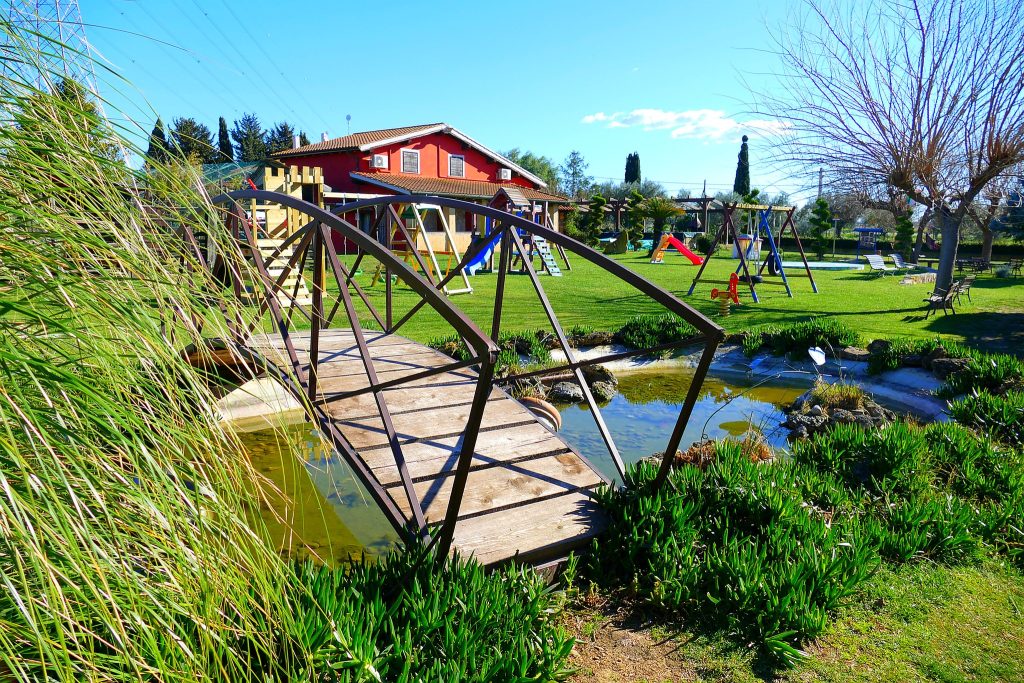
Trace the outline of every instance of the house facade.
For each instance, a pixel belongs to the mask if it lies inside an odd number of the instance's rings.
[[[568,200],[550,191],[543,180],[501,155],[445,123],[430,124],[356,133],[278,152],[274,158],[281,162],[322,169],[325,186],[324,201],[332,209],[355,200],[385,195],[430,194],[466,200],[484,205],[503,187],[518,189],[533,205],[534,219],[558,229],[558,207]],[[453,234],[456,247],[462,252],[469,246],[473,234],[482,234],[485,228],[484,218],[469,211],[463,212],[446,209],[445,220]],[[437,211],[427,211],[422,221],[426,229],[423,239],[429,239],[434,249],[443,251],[447,245]],[[343,214],[346,219],[368,231],[375,217],[372,210]]]

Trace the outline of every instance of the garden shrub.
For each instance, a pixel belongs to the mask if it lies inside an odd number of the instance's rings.
[[[417,549],[405,549],[381,561],[335,568],[307,563],[297,565],[290,592],[295,595],[296,627],[293,636],[300,651],[307,653],[308,669],[300,676],[303,680],[330,681],[384,680],[393,681],[464,681],[561,680],[568,676],[567,658],[574,642],[555,622],[561,601],[531,568],[508,568],[489,574],[476,561],[457,558],[441,562]]]
[[[721,248],[722,244],[714,244],[713,237],[703,233],[693,237],[693,246],[696,253],[706,256],[711,256]],[[712,251],[712,246],[715,249]]]
[[[951,402],[949,409],[951,416],[962,424],[970,426],[1004,443],[1014,446],[1024,446],[1024,391],[1010,391],[1001,396],[991,394],[983,389],[975,395]]]
[[[760,330],[751,330],[742,336],[742,346],[744,355],[748,357],[753,357],[761,348],[764,344],[764,333]]]
[[[749,343],[744,340],[744,349],[750,356],[763,344],[767,344],[773,355],[791,355],[804,358],[808,349],[815,346],[826,349],[857,345],[861,342],[860,336],[845,324],[833,318],[817,317],[802,322],[785,325],[765,325],[748,332]]]
[[[856,410],[863,406],[865,394],[860,386],[843,382],[830,383],[818,380],[811,389],[811,399],[813,403],[830,408],[840,408],[848,410]]]
[[[896,422],[884,428],[868,430],[856,425],[837,424],[831,431],[819,434],[815,438],[794,442],[793,455],[795,460],[835,474],[843,480],[849,489],[862,489],[873,495],[885,493],[906,496],[921,495],[931,488],[929,444],[921,430],[902,422]]]
[[[495,371],[499,377],[513,371],[525,364],[546,364],[552,362],[551,354],[541,337],[541,333],[519,332],[506,332],[501,334],[498,342],[499,350]],[[461,337],[454,334],[431,339],[428,343],[430,347],[440,351],[459,361],[468,361],[472,356]]]
[[[801,480],[808,469],[788,461],[760,465],[748,460],[737,443],[719,442],[716,460],[705,469],[685,465],[671,472],[671,485],[653,492],[648,489],[657,467],[643,462],[627,474],[627,489],[600,491],[599,500],[608,513],[610,527],[595,545],[590,572],[594,579],[611,584],[633,585],[641,598],[671,613],[691,616],[760,644],[763,653],[779,664],[793,664],[801,655],[798,646],[822,632],[829,616],[879,564],[871,551],[852,542],[856,518],[827,514],[803,498]],[[812,474],[818,480],[828,475]]]
[[[952,494],[979,502],[998,502],[1024,494],[1024,453],[1000,448],[987,439],[976,434],[966,427],[955,423],[935,423],[924,429],[924,436],[931,452],[932,464],[937,482]]]
[[[927,340],[898,338],[890,340],[890,345],[885,349],[879,352],[871,354],[868,361],[868,374],[876,374],[900,368],[905,358],[914,355],[925,356],[940,348],[945,348],[945,344],[941,343],[938,339],[925,339]]]
[[[971,359],[965,368],[950,375],[938,392],[940,396],[948,398],[964,394],[985,391],[995,394],[1001,394],[1011,390],[1024,390],[1024,360],[1008,354],[990,354],[969,349],[962,349],[963,356]]]
[[[695,328],[678,316],[670,314],[635,316],[622,326],[616,334],[616,338],[625,346],[635,349],[643,349],[694,337],[698,334]]]

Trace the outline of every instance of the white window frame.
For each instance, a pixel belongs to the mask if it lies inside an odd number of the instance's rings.
[[[465,169],[465,156],[461,155],[449,154],[449,167],[448,171],[449,177],[458,178],[466,178]],[[462,164],[462,174],[457,175],[452,172],[452,159],[457,159],[461,160]]]
[[[420,154],[419,150],[409,149],[400,149],[401,157],[400,155],[401,163],[401,173],[419,175],[421,167],[420,162]],[[416,169],[413,173],[406,170],[405,155],[408,154],[414,154],[416,159]]]

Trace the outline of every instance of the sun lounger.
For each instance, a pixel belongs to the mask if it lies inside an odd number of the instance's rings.
[[[886,265],[881,255],[874,254],[870,254],[868,255],[864,255],[870,267],[871,271],[876,272],[883,276],[888,273],[893,272],[897,272],[895,268]]]

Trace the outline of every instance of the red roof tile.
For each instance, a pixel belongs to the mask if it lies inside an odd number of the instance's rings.
[[[334,151],[358,150],[362,145],[371,144],[394,138],[407,138],[444,125],[443,123],[433,123],[421,125],[362,132],[331,139],[324,142],[320,142],[278,152],[272,156],[279,157],[284,157]]]
[[[508,183],[503,184],[484,181],[463,180],[448,178],[433,178],[401,174],[351,172],[350,176],[354,179],[412,194],[430,194],[473,199],[490,199],[502,187],[516,188],[529,200],[565,203],[569,201],[566,197]]]

